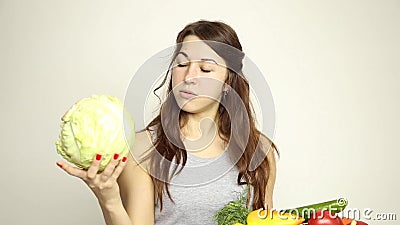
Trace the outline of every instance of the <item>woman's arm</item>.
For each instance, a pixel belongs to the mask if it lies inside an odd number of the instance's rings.
[[[273,193],[276,177],[276,169],[275,152],[271,147],[267,154],[267,158],[269,165],[270,169],[269,176],[266,188],[265,204],[266,203],[269,209],[272,209],[273,207]]]
[[[72,176],[82,179],[91,189],[97,198],[102,210],[107,225],[132,225],[132,222],[126,211],[123,207],[118,184],[117,183],[117,179],[120,175],[128,163],[127,158],[119,159],[119,155],[115,153],[114,157],[106,167],[104,171],[100,173],[98,173],[101,160],[101,155],[97,155],[93,161],[91,166],[86,170],[75,167],[63,162],[57,162],[57,164],[65,171]]]
[[[115,155],[103,172],[98,173],[101,160],[100,154],[97,156],[88,170],[81,169],[64,162],[56,162],[66,173],[81,179],[91,188],[97,198],[103,213],[104,218],[107,225],[154,225],[154,203],[153,186],[151,178],[136,162],[130,153],[129,153],[127,159],[120,160],[119,156]],[[136,136],[136,140],[132,150],[135,153],[147,147],[146,144],[147,136],[145,140],[139,132]]]
[[[108,205],[100,204],[103,214],[105,221],[107,225],[126,225],[141,224],[139,223],[132,223],[132,219],[130,218],[122,204],[122,203],[118,204],[112,204]]]
[[[106,224],[109,225],[154,225],[154,196],[152,180],[148,174],[141,167],[141,166],[135,163],[135,159],[129,154],[129,159],[125,168],[118,180],[119,186],[120,188],[121,202],[117,202],[110,204],[100,204]]]
[[[122,204],[111,210],[107,207],[106,212],[104,215],[106,221],[109,216],[111,221],[119,221],[123,222],[121,218],[113,218],[118,216],[113,212],[123,207],[134,225],[154,225],[154,186],[151,177],[147,171],[148,165],[148,161],[138,165],[139,156],[146,150],[153,147],[145,130],[136,134],[135,143],[132,149],[132,154],[129,154],[128,161],[125,168],[117,180],[120,187],[120,193],[122,201]],[[114,225],[114,223],[106,223],[109,225]]]
[[[264,199],[264,207],[270,209],[274,208],[273,207],[273,193],[276,177],[276,171],[275,146],[271,140],[266,136],[263,134],[260,135],[260,141],[263,147],[262,148],[263,150],[266,154],[266,159],[269,165],[268,177],[268,181],[267,181]]]

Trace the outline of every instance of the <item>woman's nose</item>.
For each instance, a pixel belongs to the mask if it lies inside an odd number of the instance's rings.
[[[198,75],[199,69],[199,67],[197,63],[190,62],[189,65],[185,75],[184,81],[188,83],[191,83],[196,82],[196,79]]]

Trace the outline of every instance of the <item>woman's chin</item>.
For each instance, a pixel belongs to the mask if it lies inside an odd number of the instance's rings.
[[[202,109],[198,107],[194,106],[190,106],[189,104],[191,103],[184,105],[186,106],[181,107],[181,110],[187,113],[191,113],[192,114],[202,112]]]
[[[208,97],[199,96],[190,99],[176,98],[177,103],[181,110],[182,110],[188,113],[196,113],[210,111],[210,113],[213,113],[213,111],[218,109],[220,103],[216,100]]]

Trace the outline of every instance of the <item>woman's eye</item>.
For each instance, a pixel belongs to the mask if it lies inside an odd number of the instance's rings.
[[[201,68],[201,71],[207,73],[211,72],[211,70],[206,70],[208,69]]]
[[[177,66],[180,67],[186,67],[188,65],[186,64],[182,64],[178,63]]]

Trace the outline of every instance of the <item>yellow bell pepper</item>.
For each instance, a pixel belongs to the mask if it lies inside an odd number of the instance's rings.
[[[306,219],[287,213],[281,213],[277,211],[270,211],[264,210],[258,209],[260,210],[255,210],[249,213],[247,217],[247,225],[298,225],[304,222],[305,220]]]

